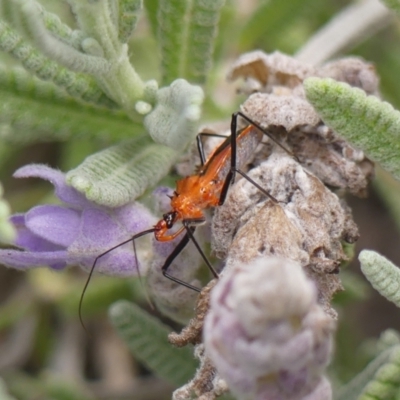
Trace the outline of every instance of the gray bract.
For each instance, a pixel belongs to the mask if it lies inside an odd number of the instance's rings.
[[[283,400],[318,399],[331,399],[330,385],[323,375],[332,351],[332,337],[335,326],[334,320],[325,313],[317,301],[317,293],[314,283],[307,277],[298,263],[283,258],[269,257],[257,258],[244,266],[240,261],[222,277],[211,294],[210,309],[205,320],[203,335],[205,353],[212,361],[221,377],[225,380],[233,393],[240,399],[279,399]]]

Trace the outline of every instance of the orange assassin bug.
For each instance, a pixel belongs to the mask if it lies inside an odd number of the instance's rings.
[[[231,135],[227,137],[220,135],[208,133],[200,133],[197,137],[197,145],[202,165],[196,174],[178,180],[174,194],[171,198],[171,211],[167,212],[153,228],[140,232],[129,239],[113,247],[96,257],[83,290],[79,307],[80,311],[83,297],[98,259],[124,244],[132,242],[136,255],[135,239],[154,232],[155,239],[162,242],[171,241],[186,231],[182,239],[167,258],[161,269],[164,276],[169,279],[188,288],[199,292],[200,289],[169,274],[167,269],[188,243],[191,239],[215,278],[218,278],[218,274],[205,255],[195,238],[194,233],[197,226],[202,224],[206,221],[203,209],[220,206],[224,203],[230,185],[234,182],[236,173],[240,174],[254,185],[274,202],[278,201],[240,169],[253,153],[265,134],[278,145],[291,155],[292,153],[281,144],[259,125],[241,112],[232,113],[231,126]],[[203,147],[202,136],[216,136],[226,138],[206,160]],[[237,122],[240,117],[250,124],[237,133]],[[179,220],[183,226],[174,233],[167,233]]]

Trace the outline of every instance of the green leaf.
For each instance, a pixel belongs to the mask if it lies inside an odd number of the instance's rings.
[[[65,140],[71,137],[85,136],[90,137],[99,137],[109,140],[126,137],[133,134],[142,128],[142,124],[135,124],[124,114],[90,106],[78,103],[48,82],[43,82],[31,76],[20,69],[10,69],[0,68],[0,138],[8,142],[17,143],[27,143],[35,141]]]
[[[6,23],[0,20],[0,49],[8,53],[20,61],[27,70],[41,79],[51,81],[57,86],[67,91],[72,96],[78,99],[82,99],[86,102],[94,103],[111,107],[116,107],[115,103],[106,96],[95,81],[91,78],[82,74],[72,72],[60,66],[55,62],[44,56],[26,41]],[[11,81],[10,76],[16,70],[8,70],[1,65],[0,78],[3,81]],[[28,80],[27,75],[23,79]]]
[[[375,374],[372,381],[369,382],[357,400],[392,400],[398,391],[400,384],[400,346],[396,346],[391,349],[389,358],[386,363],[379,368]]]
[[[226,0],[194,0],[190,1],[172,0],[159,1],[158,18],[159,24],[158,37],[161,48],[161,54],[163,78],[163,85],[169,84],[176,79],[183,78],[195,83],[204,83],[206,79],[206,75],[211,65],[213,47],[220,15],[220,11]]]
[[[364,151],[369,158],[380,163],[382,167],[392,173],[396,178],[400,180],[400,112],[393,109],[391,105],[378,99],[374,96],[367,96],[364,91],[331,79],[307,78],[304,83],[307,98],[318,112],[325,123],[336,131],[341,136]]]
[[[334,400],[358,400],[360,395],[364,389],[368,384],[374,377],[377,372],[388,360],[394,348],[400,348],[400,346],[395,346],[386,350],[381,353],[373,360],[367,365],[367,367],[348,383],[343,387],[338,390]]]
[[[80,192],[84,193],[89,200],[108,207],[118,207],[132,201],[143,193],[149,187],[153,186],[164,176],[168,173],[178,155],[176,151],[165,146],[152,143],[148,136],[144,134],[131,140],[123,142],[90,156],[80,165],[67,173],[67,182]]]
[[[190,84],[181,78],[171,83],[170,87],[160,88],[156,94],[156,106],[144,119],[144,123],[147,130],[154,141],[177,150],[183,150],[194,138],[197,133],[197,124],[201,115],[201,105],[204,98],[204,94],[201,88]]]
[[[372,285],[378,292],[388,300],[394,303],[398,307],[400,307],[400,269],[383,256],[373,251],[367,250],[363,250],[359,255],[359,260],[361,264],[361,270]]]
[[[394,329],[389,328],[381,333],[379,339],[377,343],[377,346],[378,350],[383,351],[391,347],[393,347],[400,344],[400,333]]]
[[[136,26],[140,14],[143,7],[143,0],[119,0],[119,21],[118,25],[119,31],[119,39],[122,43],[126,43],[129,39]]]
[[[181,386],[193,378],[197,364],[193,355],[193,349],[188,347],[182,348],[175,348],[168,342],[167,337],[171,329],[160,322],[155,318],[136,305],[125,301],[119,301],[112,306],[109,311],[110,317],[119,334],[126,342],[135,357],[142,362],[158,376],[177,386]]]
[[[167,85],[176,79],[182,78],[182,58],[184,57],[185,45],[189,21],[187,16],[190,6],[190,1],[170,0],[161,0],[158,4],[158,41],[161,49],[162,85]]]
[[[54,36],[46,29],[43,19],[42,12],[42,8],[35,0],[16,0],[20,6],[20,10],[23,20],[23,24],[29,36],[33,38],[36,45],[46,55],[70,70],[77,72],[100,76],[109,73],[111,69],[111,65],[109,61],[103,57],[103,54],[87,54],[73,47]],[[93,41],[95,39],[89,38]]]
[[[200,84],[204,83],[207,78],[207,74],[212,64],[212,58],[214,47],[214,42],[217,35],[220,12],[225,3],[225,0],[193,0],[192,5],[190,21],[188,28],[188,39],[183,67],[184,67],[182,77],[186,78],[188,81]]]
[[[101,71],[99,67],[97,71],[93,70],[87,72],[93,74],[106,93],[128,113],[133,118],[136,116],[135,105],[137,101],[143,100],[145,88],[145,84],[135,70],[130,62],[128,52],[128,47],[126,43],[121,43],[119,39],[118,22],[118,17],[115,13],[116,8],[115,0],[110,1],[75,1],[71,3],[77,20],[82,29],[90,37],[92,45],[96,43],[96,46],[89,45],[85,52],[93,55],[91,57],[86,54],[76,55],[78,63],[83,60],[82,56],[88,57],[85,62],[88,68],[92,68],[91,61],[95,59],[99,59],[99,66],[103,61],[107,64]],[[64,65],[70,65],[65,58],[59,58],[56,47],[52,46],[45,47],[41,46],[42,51],[48,50],[52,53],[52,57]],[[48,39],[50,45],[50,39]]]
[[[82,43],[87,37],[83,31],[77,30],[72,30],[69,26],[65,24],[60,20],[59,16],[53,13],[47,11],[41,7],[41,12],[44,24],[47,30],[48,30],[55,36],[56,36],[69,45],[78,50],[81,50]]]

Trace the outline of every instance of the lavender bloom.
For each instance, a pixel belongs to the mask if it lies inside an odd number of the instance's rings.
[[[62,201],[63,205],[41,205],[33,208],[24,214],[15,214],[10,219],[17,230],[17,237],[14,244],[25,250],[4,249],[0,251],[0,263],[7,266],[23,270],[34,267],[47,266],[56,270],[62,269],[69,265],[78,265],[87,271],[92,267],[95,257],[119,243],[128,239],[134,234],[150,228],[156,221],[154,216],[143,206],[138,203],[131,203],[115,209],[103,207],[89,201],[80,193],[66,184],[64,174],[47,166],[31,164],[21,168],[15,172],[14,177],[20,178],[37,177],[50,181],[55,186],[55,194]],[[135,274],[137,270],[136,262],[132,244],[129,243],[114,250],[97,261],[96,271],[115,276],[127,276]],[[147,266],[148,259],[151,255],[151,234],[141,244],[136,246],[141,268]]]
[[[305,275],[299,264],[283,258],[263,257],[252,261],[249,265],[237,265],[224,273],[212,292],[210,309],[206,318],[203,332],[206,355],[211,359],[219,374],[227,383],[232,392],[240,399],[299,400],[330,400],[332,395],[329,382],[323,376],[324,367],[328,364],[332,348],[332,335],[334,328],[334,322],[317,303],[317,294],[315,286]]]

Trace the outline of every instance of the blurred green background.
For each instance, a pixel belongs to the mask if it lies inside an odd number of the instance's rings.
[[[161,317],[148,305],[139,280],[126,280],[97,276],[93,278],[85,298],[83,315],[89,334],[84,331],[78,320],[78,303],[87,275],[75,267],[59,273],[42,268],[23,273],[0,267],[0,377],[0,400],[9,398],[1,388],[3,383],[12,397],[20,400],[75,399],[155,399],[160,400],[170,398],[173,385],[155,376],[131,355],[125,344],[116,335],[107,318],[108,305],[119,299],[133,300],[176,330],[180,327]],[[294,55],[323,26],[351,2],[334,0],[273,0],[267,1],[245,0],[228,0],[222,12],[214,56],[214,64],[207,83],[203,121],[227,119],[240,103],[240,96],[235,95],[236,83],[226,83],[225,75],[231,63],[243,52],[259,49],[269,52],[277,50]],[[399,310],[377,294],[361,276],[356,258],[342,274],[346,291],[337,296],[336,301],[340,317],[335,360],[331,368],[332,379],[339,385],[347,381],[363,368],[374,354],[376,339],[386,328],[400,329]],[[11,177],[16,168],[29,163],[44,163],[66,171],[76,166],[88,155],[108,145],[104,140],[81,138],[77,140],[41,143],[25,146],[18,146],[0,142],[0,179],[13,212],[23,212],[37,204],[53,201],[51,184],[36,180],[16,180]],[[357,244],[356,255],[363,248],[374,249],[400,265],[399,231],[400,227],[400,197],[399,183],[378,168],[377,178],[366,200],[347,196],[360,229],[361,237]],[[400,110],[400,41],[399,20],[394,19],[371,37],[363,39],[345,54],[359,55],[374,64],[381,79],[382,97]],[[135,67],[143,79],[160,79],[157,44],[144,12],[135,33],[130,42],[130,54]],[[47,9],[58,14],[64,21],[74,27],[74,20],[66,3],[60,0],[41,0]],[[11,65],[14,61],[5,54],[0,54],[3,63]],[[148,8],[157,6],[157,0],[144,0]]]

